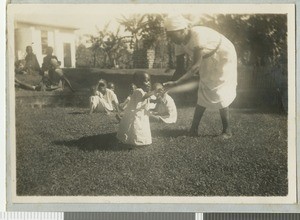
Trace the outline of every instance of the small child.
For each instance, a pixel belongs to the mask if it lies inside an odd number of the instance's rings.
[[[112,82],[108,82],[107,84],[107,88],[113,91],[114,93],[115,91],[115,84]]]
[[[163,86],[159,83],[155,83],[153,87],[153,88],[155,92],[156,100],[156,105],[154,109],[150,112],[150,117],[156,120],[157,121],[161,121],[165,123],[175,123],[177,120],[177,109],[174,101],[164,90]]]
[[[135,84],[131,83],[130,86],[130,93],[128,97],[127,97],[123,103],[119,103],[121,104],[119,106],[122,111],[124,111],[126,108],[131,98],[131,96],[136,88],[137,88]]]
[[[90,98],[90,114],[92,113],[96,110],[100,112],[104,112],[108,114],[111,112],[115,111],[119,112],[118,104],[118,100],[117,97],[113,91],[107,88],[107,84],[105,80],[101,79],[98,83],[95,88],[94,93]]]
[[[141,72],[136,72],[133,77],[133,81],[137,88],[136,88],[131,96],[130,100],[124,112],[124,114],[120,122],[119,128],[117,134],[117,139],[123,143],[136,146],[147,145],[151,145],[152,141],[149,118],[148,112],[149,98],[154,92],[149,92],[151,87],[150,77],[147,73]]]

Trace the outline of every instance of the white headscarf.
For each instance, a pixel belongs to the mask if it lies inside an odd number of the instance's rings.
[[[181,15],[174,15],[166,18],[164,22],[164,25],[167,31],[173,31],[182,30],[186,28],[188,28],[190,22]]]

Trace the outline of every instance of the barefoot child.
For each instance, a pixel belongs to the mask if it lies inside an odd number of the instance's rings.
[[[148,91],[151,89],[150,77],[147,73],[141,72],[136,72],[133,77],[133,81],[137,88],[133,93],[128,104],[126,110],[125,108],[124,114],[120,122],[119,128],[117,134],[117,139],[125,144],[137,146],[146,145],[150,145],[152,142],[148,112],[149,98],[153,93]]]
[[[156,100],[156,104],[155,108],[151,111],[151,115],[150,117],[157,121],[161,121],[165,123],[175,123],[177,120],[177,109],[174,101],[164,90],[163,86],[159,83],[155,83],[153,87],[153,88],[155,92]]]
[[[108,114],[111,112],[115,111],[119,112],[118,104],[118,100],[117,97],[113,91],[107,88],[107,84],[105,80],[101,79],[98,83],[95,88],[94,93],[90,98],[90,114],[94,112],[95,111],[104,112]]]

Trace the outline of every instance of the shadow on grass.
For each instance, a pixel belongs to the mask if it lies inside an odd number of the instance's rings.
[[[155,137],[170,137],[174,138],[182,136],[190,137],[194,138],[199,137],[209,137],[213,138],[220,137],[221,134],[201,134],[201,132],[197,135],[199,136],[194,136],[189,134],[189,130],[187,129],[160,129],[158,130],[153,130],[152,132],[152,136]]]
[[[98,150],[103,151],[127,151],[132,149],[132,147],[130,146],[119,143],[116,137],[116,133],[105,133],[107,134],[102,134],[90,136],[82,137],[78,139],[74,140],[70,140],[54,141],[53,144],[58,145],[62,145],[70,147],[75,147],[83,151],[94,151]]]
[[[188,136],[189,134],[187,129],[160,129],[158,130],[153,130],[152,132],[152,136],[155,137],[176,137],[174,138],[181,136]]]

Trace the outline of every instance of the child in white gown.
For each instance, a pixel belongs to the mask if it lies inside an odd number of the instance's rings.
[[[151,87],[150,76],[146,73],[138,72],[134,74],[133,80],[135,85],[136,85],[137,89],[135,89],[128,103],[123,116],[120,122],[119,128],[117,134],[117,139],[125,144],[137,146],[146,145],[150,145],[152,142],[151,132],[150,127],[148,110],[150,101],[149,98],[152,94],[152,92],[149,92]]]

